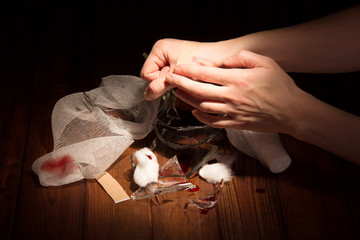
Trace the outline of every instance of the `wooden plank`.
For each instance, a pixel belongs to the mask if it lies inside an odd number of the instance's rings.
[[[87,191],[86,200],[86,207],[84,223],[84,239],[151,239],[151,230],[148,200],[129,200],[115,204],[111,198],[107,194],[96,181],[87,181],[86,186]],[[132,181],[132,167],[130,163],[130,157],[132,152],[136,151],[136,147],[129,147],[111,167],[108,171],[120,184],[130,196],[137,188]]]
[[[69,93],[70,86],[68,77],[71,70],[71,59],[72,51],[69,37],[71,35],[66,25],[69,16],[67,12],[59,11],[57,15],[51,16],[55,19],[46,19],[49,21],[47,27],[40,32],[38,46],[36,66],[34,78],[34,88],[31,89],[33,96],[31,108],[31,116],[27,138],[27,143],[23,166],[21,185],[15,218],[15,222],[12,239],[80,239],[83,233],[83,229],[85,196],[85,181],[81,181],[76,183],[58,187],[42,187],[39,183],[38,177],[34,173],[31,168],[34,161],[41,156],[53,150],[53,138],[51,128],[51,116],[52,110],[56,102],[62,97]]]
[[[13,35],[9,34],[5,47],[1,52],[2,78],[2,86],[0,89],[0,213],[0,231],[3,239],[10,239],[14,222],[14,217],[15,213],[22,168],[26,141],[26,135],[28,128],[29,114],[29,103],[32,92],[27,90],[32,88],[33,63],[32,38],[28,36],[24,36],[20,39],[15,36],[16,30]],[[11,20],[20,27],[24,27],[28,24],[21,18]]]
[[[335,163],[337,170],[336,179],[336,183],[334,184],[340,193],[340,199],[334,199],[333,195],[328,195],[331,197],[331,201],[336,201],[337,205],[341,204],[341,208],[335,205],[335,208],[339,209],[339,211],[333,212],[334,207],[328,204],[328,213],[331,217],[331,222],[334,227],[334,231],[336,231],[336,236],[343,234],[350,237],[347,239],[360,239],[360,187],[359,189],[360,181],[360,166],[354,164],[343,160],[344,159],[335,158]],[[344,220],[345,221],[341,221],[341,225],[337,227],[338,219],[343,216],[338,215],[345,215]],[[332,183],[328,184],[332,186]]]
[[[40,186],[36,175],[32,172],[31,167],[34,160],[52,150],[52,138],[48,115],[44,115],[44,121],[36,120],[31,121],[28,139],[28,143],[24,165],[22,184],[16,218],[16,223],[14,229],[14,239],[21,239],[25,237],[40,239],[61,239],[66,236],[78,238],[81,237],[84,206],[84,199],[85,191],[83,182],[76,183],[66,186],[50,188]],[[68,230],[59,234],[60,228]]]
[[[341,189],[339,186],[336,168],[332,159],[332,155],[316,147],[297,141],[290,137],[287,137],[285,142],[293,159],[293,166],[284,174],[280,175],[278,181],[283,213],[287,226],[287,230],[288,234],[291,239],[311,239],[315,238],[322,239],[334,239],[341,238],[352,239],[351,221],[349,218],[347,208],[342,196]]]
[[[36,175],[32,172],[31,167],[34,161],[39,157],[51,151],[53,147],[50,117],[54,103],[66,92],[66,86],[62,83],[66,78],[62,73],[66,72],[66,64],[65,59],[55,62],[39,63],[37,70],[37,79],[34,99],[33,100],[32,116],[29,127],[27,145],[22,177],[21,188],[16,217],[16,223],[14,227],[14,239],[32,238],[35,239],[62,239],[66,236],[70,238],[80,238],[82,235],[85,190],[83,181],[65,186],[51,188],[40,186]],[[59,234],[60,229],[67,229],[63,231]]]
[[[24,105],[20,106],[16,105],[4,115],[7,119],[7,124],[2,127],[7,133],[1,136],[0,163],[0,218],[0,231],[4,239],[10,239],[12,230],[16,205],[18,194],[24,150],[26,135],[23,133],[27,131],[27,125],[28,113]]]
[[[233,167],[234,175],[234,179],[230,182],[226,184],[223,190],[223,194],[219,203],[218,209],[221,227],[222,239],[282,239],[286,238],[286,233],[284,230],[284,222],[281,213],[281,207],[276,184],[277,175],[272,173],[262,165],[259,161],[248,156],[232,147],[227,138],[226,134],[224,134],[221,146],[222,151],[236,157]]]
[[[281,207],[279,197],[277,192],[276,177],[266,169],[256,160],[239,153],[239,156],[235,165],[235,170],[237,174],[224,190],[224,195],[219,204],[220,219],[221,219],[223,239],[282,239],[286,238],[286,233],[284,230],[284,221],[281,212]]]
[[[208,211],[202,211],[192,206],[188,201],[190,199],[206,197],[213,192],[213,186],[198,178],[199,177],[195,177],[190,180],[199,187],[199,191],[193,193],[185,191],[167,194],[154,199],[151,205],[153,236],[154,239],[220,239],[220,228],[218,221],[217,213],[216,209],[211,209]],[[159,161],[166,162],[169,158],[169,152]],[[166,150],[171,152],[171,148]]]

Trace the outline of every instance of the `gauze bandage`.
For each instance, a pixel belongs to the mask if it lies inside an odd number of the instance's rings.
[[[85,178],[90,179],[99,178],[135,140],[144,138],[151,130],[157,114],[159,101],[148,102],[143,99],[143,92],[148,83],[138,77],[130,76],[110,76],[103,79],[100,87],[84,93],[76,93],[64,97],[57,102],[52,112],[52,129],[54,141],[54,147],[53,151],[41,157],[34,162],[32,168],[39,177],[40,183],[44,186],[57,186],[74,182]]]
[[[291,159],[284,148],[279,138],[278,134],[260,133],[247,130],[230,129],[226,129],[229,140],[234,147],[248,155],[259,160],[265,167],[269,168],[270,171],[274,173],[278,173],[282,172],[288,168],[291,163]]]

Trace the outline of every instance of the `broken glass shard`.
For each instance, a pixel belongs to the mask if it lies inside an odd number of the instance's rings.
[[[181,191],[196,188],[196,185],[192,184],[185,176],[180,166],[176,155],[170,159],[163,165],[159,171],[159,178],[157,182],[150,183],[144,187],[140,188],[131,195],[131,199],[141,199],[150,198],[168,193]]]
[[[193,199],[189,199],[189,202],[195,206],[196,207],[202,210],[208,210],[215,207],[215,206],[218,201],[221,194],[221,191],[224,185],[224,180],[223,180],[218,184],[217,184],[213,193],[208,196],[203,198]]]

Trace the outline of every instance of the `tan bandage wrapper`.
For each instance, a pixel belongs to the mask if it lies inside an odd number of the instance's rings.
[[[122,202],[123,201],[131,199],[121,186],[110,174],[106,172],[105,174],[98,177],[96,179],[104,189],[114,201],[116,203]]]
[[[181,51],[180,52],[176,65],[183,64],[188,64],[192,63],[192,61],[197,45],[197,43],[195,42],[184,41],[182,45]]]

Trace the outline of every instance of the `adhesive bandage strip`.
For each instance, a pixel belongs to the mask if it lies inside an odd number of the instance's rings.
[[[191,63],[197,46],[197,43],[195,42],[184,41],[182,45],[182,47],[177,61],[176,65],[183,64],[187,64]]]
[[[131,199],[121,186],[110,174],[106,172],[105,174],[97,178],[96,179],[104,189],[114,201],[116,203],[122,202],[123,201]]]

